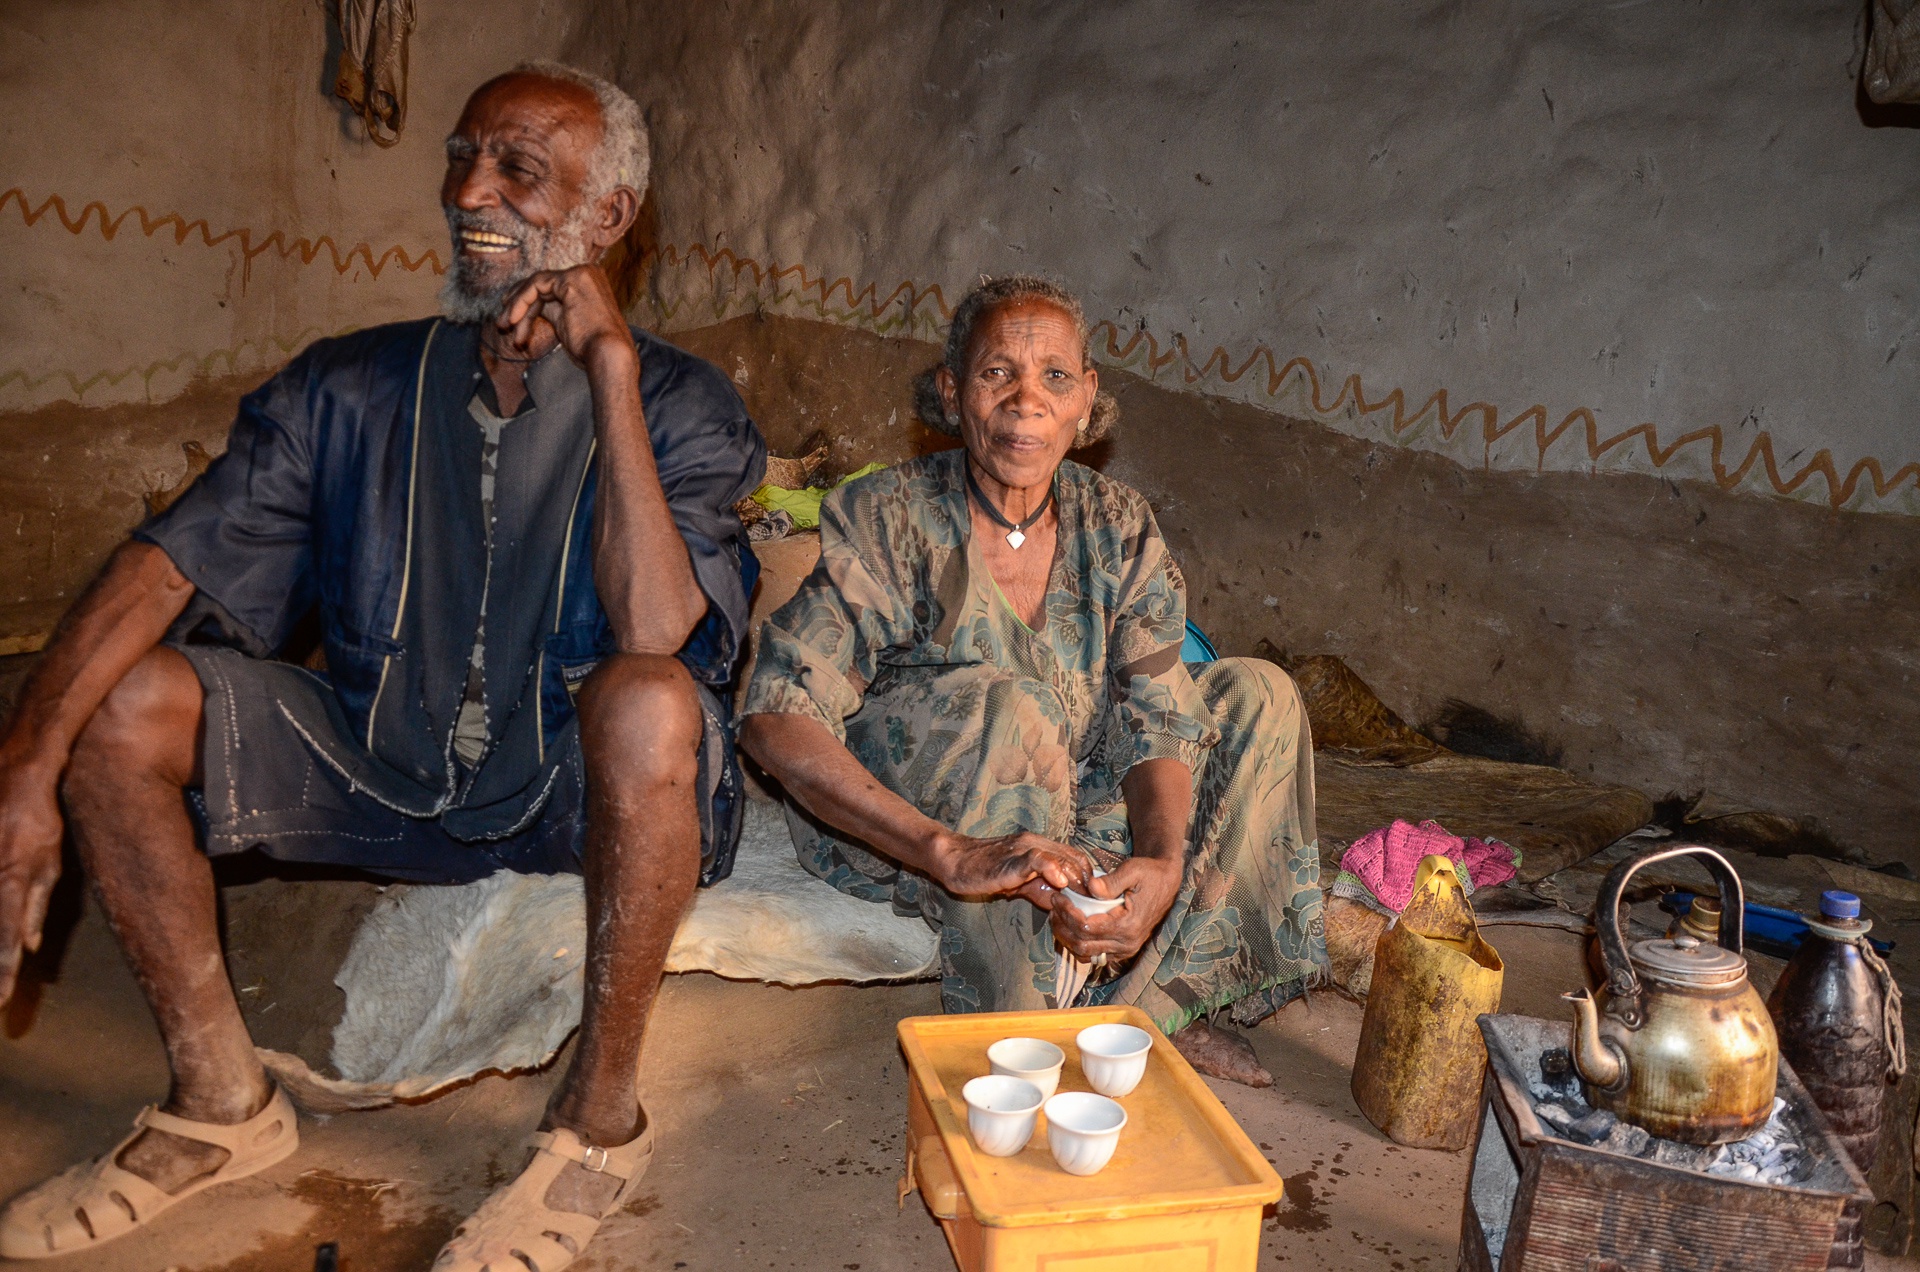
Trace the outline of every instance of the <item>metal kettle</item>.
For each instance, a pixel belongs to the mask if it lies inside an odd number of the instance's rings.
[[[1590,1103],[1663,1138],[1693,1144],[1718,1144],[1744,1138],[1768,1120],[1775,1096],[1779,1051],[1775,1030],[1765,1005],[1748,978],[1743,949],[1744,898],[1740,880],[1723,856],[1702,846],[1676,846],[1620,863],[1609,873],[1598,895],[1595,919],[1607,982],[1595,997],[1584,990],[1562,995],[1576,1007],[1573,1055]],[[1618,912],[1627,882],[1642,868],[1688,854],[1702,858],[1718,883],[1720,894],[1719,945],[1703,942],[1684,932],[1626,946]]]

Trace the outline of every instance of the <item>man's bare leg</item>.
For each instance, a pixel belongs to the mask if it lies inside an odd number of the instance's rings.
[[[173,1084],[163,1110],[191,1120],[229,1125],[243,1121],[264,1109],[273,1089],[254,1051],[230,984],[219,941],[215,888],[210,863],[198,847],[184,801],[184,788],[199,785],[204,691],[189,662],[176,651],[159,647],[145,655],[109,694],[77,740],[63,788],[68,816],[83,864],[119,943],[154,1012],[168,1055]],[[219,1168],[229,1156],[224,1149],[149,1129],[120,1154],[119,1165],[170,1193]]]
[[[672,656],[621,654],[606,658],[585,683],[577,700],[585,765],[587,838],[583,860],[588,922],[585,999],[581,1029],[569,1071],[549,1105],[543,1128],[567,1127],[588,1143],[612,1148],[629,1142],[645,1128],[634,1087],[643,1035],[675,930],[697,884],[700,856],[696,761],[703,728],[697,693],[685,667]],[[548,1189],[548,1206],[599,1216],[611,1202],[620,1182],[570,1164]]]
[[[185,811],[183,789],[198,784],[203,691],[189,663],[176,652],[160,648],[147,655],[109,696],[81,736],[68,771],[65,796],[77,843],[102,905],[160,1025],[174,1078],[165,1110],[196,1121],[236,1124],[263,1109],[271,1091],[234,998],[219,944],[212,872]],[[587,1142],[612,1147],[628,1142],[643,1129],[634,1084],[641,1040],[674,931],[697,882],[700,845],[695,791],[702,720],[691,678],[676,658],[616,654],[583,685],[579,703],[588,797],[585,862],[588,926],[586,1005],[574,1059],[542,1125],[571,1128]],[[227,1154],[220,1149],[149,1130],[123,1153],[119,1164],[170,1192],[220,1167]],[[570,1166],[556,1181],[547,1200],[554,1207],[599,1215],[618,1186],[614,1180]]]

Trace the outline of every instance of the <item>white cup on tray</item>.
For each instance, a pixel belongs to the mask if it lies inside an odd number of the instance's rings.
[[[987,1050],[991,1073],[1020,1079],[1033,1084],[1041,1093],[1043,1101],[1055,1094],[1065,1058],[1065,1052],[1055,1045],[1039,1039],[1024,1037],[1008,1037],[995,1042]]]
[[[1005,1075],[990,1075],[969,1080],[962,1089],[962,1096],[968,1107],[968,1128],[975,1145],[985,1154],[1000,1157],[1012,1156],[1022,1151],[1032,1139],[1039,1110],[1044,1102],[1040,1089],[1032,1082]]]
[[[1094,1090],[1104,1096],[1116,1098],[1130,1094],[1143,1078],[1153,1039],[1148,1032],[1135,1026],[1118,1023],[1104,1023],[1081,1030],[1076,1039],[1083,1073]]]
[[[1088,1176],[1099,1172],[1109,1163],[1116,1149],[1119,1136],[1127,1121],[1126,1111],[1114,1100],[1100,1095],[1081,1092],[1059,1093],[1046,1102],[1048,1144],[1053,1156],[1062,1169],[1077,1176]]]

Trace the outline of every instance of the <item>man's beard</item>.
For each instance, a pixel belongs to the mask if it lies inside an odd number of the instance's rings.
[[[443,314],[454,323],[474,324],[496,320],[513,294],[536,272],[563,270],[591,262],[597,256],[589,240],[593,211],[593,201],[584,200],[559,226],[541,230],[504,207],[470,211],[448,206],[444,211],[453,237],[453,259],[439,297]],[[496,253],[480,254],[461,246],[462,230],[498,235],[514,240],[517,245]]]

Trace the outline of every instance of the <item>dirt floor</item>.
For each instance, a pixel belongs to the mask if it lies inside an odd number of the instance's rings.
[[[897,1018],[939,1010],[935,985],[787,989],[696,975],[668,978],[646,1047],[642,1088],[663,1132],[662,1150],[640,1196],[604,1227],[582,1269],[944,1269],[953,1266],[939,1231],[916,1197],[896,1208],[904,1119],[904,1072],[892,1035]],[[418,1106],[303,1121],[301,1151],[274,1170],[183,1205],[143,1231],[101,1250],[43,1266],[119,1272],[284,1272],[310,1267],[317,1244],[337,1240],[349,1272],[425,1268],[454,1225],[515,1167],[517,1142],[534,1123],[555,1078],[552,1072],[484,1080]],[[1347,1090],[1362,1008],[1328,992],[1292,1005],[1254,1032],[1256,1047],[1279,1084],[1266,1092],[1214,1083],[1214,1088],[1287,1181],[1287,1196],[1265,1222],[1262,1265],[1437,1272],[1453,1268],[1467,1156],[1396,1147],[1364,1121]],[[154,1027],[97,913],[83,908],[59,956],[57,972],[8,1023],[0,1058],[0,1196],[110,1145],[142,1104],[162,1098],[167,1078]],[[271,985],[244,998],[258,1033],[272,1035],[275,1016],[314,1015],[313,949],[334,944],[335,932],[302,932],[285,897],[262,899],[228,890],[230,908],[282,915],[283,954],[242,948],[234,966],[243,992],[264,967],[276,970],[287,1000]],[[1558,1018],[1560,990],[1581,980],[1579,937],[1560,930],[1508,927],[1488,929],[1507,964],[1506,1010]],[[232,938],[254,943],[269,925],[252,921]]]
[[[669,978],[648,1041],[642,1085],[665,1139],[643,1195],[603,1230],[586,1268],[937,1269],[952,1265],[939,1231],[916,1198],[896,1209],[906,1087],[892,1029],[898,1017],[939,1011],[936,986],[776,988],[699,975]],[[353,1272],[425,1266],[455,1222],[513,1167],[515,1142],[537,1119],[553,1075],[486,1079],[425,1105],[305,1123],[303,1149],[282,1167],[175,1210],[146,1231],[74,1263],[106,1272],[157,1272],[164,1268],[257,1272],[307,1266],[317,1242],[337,1239]],[[1347,1096],[1348,1062],[1358,1034],[1359,1007],[1319,994],[1256,1031],[1260,1054],[1281,1081],[1273,1091],[1215,1088],[1288,1180],[1288,1200],[1268,1224],[1266,1247],[1276,1260],[1303,1255],[1320,1267],[1451,1268],[1465,1157],[1400,1149],[1370,1129]],[[76,930],[59,982],[47,988],[30,1030],[0,1048],[0,1104],[14,1129],[0,1149],[0,1192],[9,1192],[110,1143],[141,1104],[162,1097],[166,1072],[153,1027],[98,917],[90,912]]]
[[[894,1205],[903,1152],[905,1080],[892,1029],[900,1017],[939,1011],[936,986],[785,988],[693,975],[667,978],[648,1040],[641,1085],[664,1136],[644,1193],[604,1227],[582,1269],[945,1269],[953,1266],[938,1228],[917,1199]],[[424,1269],[454,1225],[512,1170],[556,1078],[552,1070],[513,1078],[491,1077],[417,1106],[304,1121],[302,1150],[274,1170],[185,1204],[142,1232],[103,1249],[43,1266],[125,1272],[305,1272],[320,1242],[339,1242],[347,1272]],[[1278,1085],[1269,1091],[1212,1085],[1288,1183],[1286,1197],[1265,1220],[1263,1265],[1438,1272],[1454,1267],[1467,1155],[1405,1149],[1388,1142],[1358,1114],[1348,1090],[1362,1007],[1327,991],[1291,1005],[1252,1034]],[[70,870],[56,896],[49,938],[0,1023],[0,1197],[113,1145],[142,1105],[164,1098],[167,1070],[151,1018],[103,923]],[[330,978],[378,888],[364,879],[269,877],[240,857],[220,864],[229,967],[256,1042],[322,1061],[343,1000]],[[1508,965],[1503,1010],[1560,1020],[1560,991],[1584,982],[1580,936],[1562,929],[1498,926],[1485,931]],[[1862,876],[1878,931],[1898,942],[1892,963],[1911,1001],[1920,1000],[1920,885]],[[1833,882],[1821,862],[1730,853],[1753,901],[1805,910]],[[1639,841],[1629,841],[1542,884],[1576,913],[1589,913],[1604,872]],[[1897,1196],[1909,1141],[1895,1136],[1874,1179],[1881,1196]],[[0,702],[9,698],[32,659],[0,658]],[[1669,866],[1643,882],[1699,889],[1707,879]],[[1883,1205],[1869,1230],[1898,1236],[1912,1216]],[[1912,1075],[1892,1100],[1910,1126],[1920,1075]],[[1765,993],[1781,965],[1754,955],[1755,985]],[[1643,921],[1665,922],[1649,901],[1636,912]],[[1874,1256],[1869,1267],[1916,1266]]]

